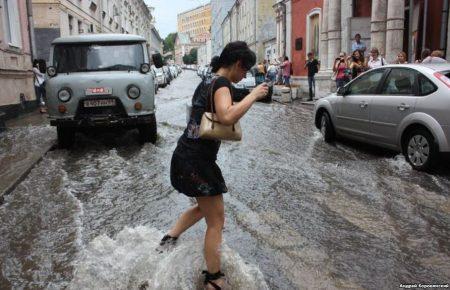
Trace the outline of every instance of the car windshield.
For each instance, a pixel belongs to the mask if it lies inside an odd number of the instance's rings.
[[[56,45],[54,49],[54,65],[58,73],[98,71],[139,70],[141,64],[144,63],[144,54],[142,44],[138,43],[102,43],[100,44],[66,44]]]

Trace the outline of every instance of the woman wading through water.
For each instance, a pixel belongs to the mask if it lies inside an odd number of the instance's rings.
[[[161,242],[161,246],[173,245],[181,234],[204,217],[207,227],[204,243],[204,254],[207,270],[202,272],[205,276],[205,289],[222,289],[227,284],[224,275],[221,271],[221,252],[222,232],[224,224],[224,204],[222,194],[228,191],[220,169],[216,163],[217,155],[220,145],[220,141],[203,139],[199,138],[199,131],[202,114],[211,110],[210,100],[212,95],[214,112],[220,123],[227,125],[235,124],[250,108],[256,101],[264,98],[268,92],[267,84],[262,84],[257,87],[239,103],[233,104],[232,97],[232,82],[237,83],[246,76],[247,71],[251,69],[256,63],[256,56],[248,47],[245,42],[238,41],[227,44],[219,58],[211,65],[215,74],[213,81],[206,79],[197,87],[192,100],[192,110],[189,122],[172,156],[170,174],[172,184],[176,190],[190,197],[195,197],[197,204],[183,213]]]

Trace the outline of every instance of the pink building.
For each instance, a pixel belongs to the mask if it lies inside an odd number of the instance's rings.
[[[14,117],[24,111],[30,110],[36,107],[34,88],[34,79],[32,71],[32,55],[30,31],[28,11],[31,11],[31,1],[19,0],[0,0],[0,112],[6,113],[6,118]]]

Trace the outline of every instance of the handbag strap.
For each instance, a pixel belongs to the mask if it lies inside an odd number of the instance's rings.
[[[214,96],[214,87],[215,83],[218,78],[219,77],[215,77],[211,82],[210,91],[210,102],[211,106],[212,122],[212,129],[214,129],[214,111],[215,107]],[[233,93],[232,89],[230,89],[230,93],[233,100]],[[232,130],[235,131],[235,124],[232,125]]]

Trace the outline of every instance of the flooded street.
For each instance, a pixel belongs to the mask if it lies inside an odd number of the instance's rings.
[[[312,108],[298,103],[286,105],[276,103],[255,105],[242,121],[243,141],[238,143],[223,142],[218,160],[229,189],[225,195],[226,217],[224,235],[223,268],[233,289],[397,289],[401,283],[445,284],[450,282],[450,169],[444,166],[434,175],[412,170],[402,155],[352,142],[325,143],[312,121]],[[159,253],[155,250],[162,236],[192,201],[172,188],[169,178],[170,157],[186,123],[185,107],[200,80],[194,72],[186,71],[168,87],[160,90],[157,96],[158,141],[156,145],[138,143],[137,131],[96,134],[78,134],[73,150],[51,150],[13,192],[5,197],[5,203],[0,206],[0,289],[140,289],[201,289],[201,270],[205,269],[202,256],[202,245],[205,223],[200,222],[181,237],[176,248],[169,252]],[[23,128],[13,128],[0,136],[0,158],[7,150],[33,150],[33,148],[14,148],[14,139],[33,136],[54,139],[57,130],[45,124]]]

